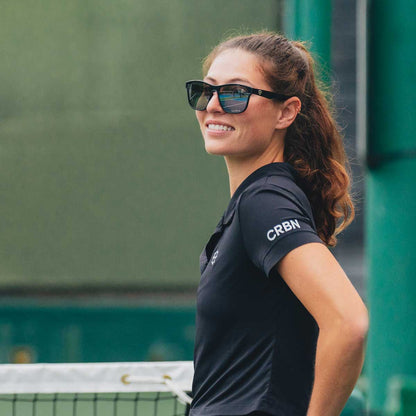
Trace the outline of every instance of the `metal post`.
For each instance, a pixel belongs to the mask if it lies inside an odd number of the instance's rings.
[[[310,49],[314,57],[322,71],[322,79],[327,82],[329,78],[327,74],[329,70],[331,62],[331,25],[332,7],[331,0],[286,0],[284,4],[284,9],[283,24],[285,34],[291,39],[307,41]]]
[[[416,271],[415,267],[416,253],[416,106],[414,102],[416,94],[416,56],[414,46],[416,35],[416,2],[405,0],[378,0],[369,2],[368,65],[368,128],[367,159],[368,163],[367,188],[367,239],[366,243],[369,283],[370,329],[367,367],[370,384],[369,401],[370,409],[376,414],[381,413],[385,405],[387,381],[395,374],[416,375]]]

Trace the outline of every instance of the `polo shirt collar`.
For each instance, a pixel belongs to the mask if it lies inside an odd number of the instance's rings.
[[[293,179],[296,177],[296,170],[289,164],[285,162],[276,162],[274,163],[268,164],[261,167],[249,175],[239,186],[233,195],[227,208],[221,220],[219,225],[226,225],[231,222],[237,206],[237,203],[244,191],[252,184],[258,180],[264,177],[276,175],[282,176],[286,176]]]

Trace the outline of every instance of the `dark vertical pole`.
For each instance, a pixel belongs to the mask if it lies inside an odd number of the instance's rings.
[[[370,408],[375,412],[381,412],[385,404],[387,381],[395,374],[416,374],[416,177],[416,107],[415,103],[416,89],[416,57],[414,41],[416,37],[416,2],[405,0],[377,0],[369,3],[368,89],[368,130],[367,157],[368,163],[367,188],[367,240],[366,245],[369,281],[370,331],[367,365],[370,384]]]

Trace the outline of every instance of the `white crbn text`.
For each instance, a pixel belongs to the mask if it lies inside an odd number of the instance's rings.
[[[297,228],[299,229],[301,228],[299,223],[298,220],[293,219],[291,220],[281,222],[283,223],[278,224],[271,229],[267,231],[267,237],[269,241],[273,241],[274,240],[280,235]]]

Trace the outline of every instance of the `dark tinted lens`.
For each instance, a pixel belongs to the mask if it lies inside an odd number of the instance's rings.
[[[212,96],[211,90],[208,85],[201,82],[192,82],[188,84],[187,83],[188,99],[189,103],[191,107],[195,110],[201,111],[205,110],[207,105],[209,101]]]
[[[228,85],[221,88],[219,95],[219,99],[221,104],[224,111],[228,113],[240,113],[244,111],[247,107],[248,102],[250,94],[244,86],[236,85]]]

